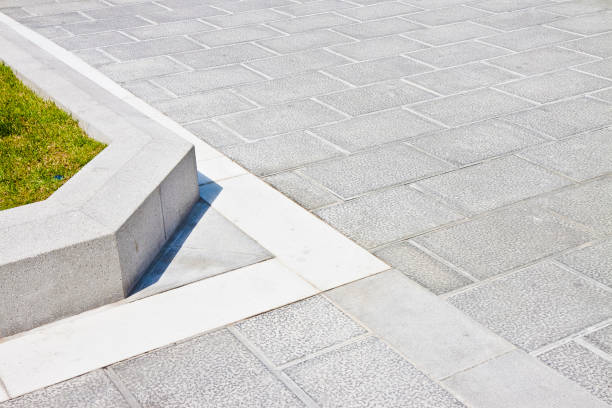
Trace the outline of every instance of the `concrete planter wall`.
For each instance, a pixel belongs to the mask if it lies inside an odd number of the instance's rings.
[[[121,100],[101,88],[0,22],[0,57],[23,81],[40,95],[51,99],[75,117],[90,136],[110,145],[49,198],[44,201],[0,212],[0,337],[4,337],[71,315],[124,298],[156,255],[164,243],[198,199],[197,173],[193,146],[160,125],[153,122]]]

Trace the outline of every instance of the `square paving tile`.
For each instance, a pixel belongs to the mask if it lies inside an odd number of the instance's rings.
[[[540,209],[523,205],[513,207],[494,212],[461,224],[427,234],[415,239],[418,243],[449,262],[460,267],[478,279],[485,279],[587,242],[591,239],[591,235]]]
[[[503,56],[489,60],[490,63],[519,73],[525,75],[532,75],[555,70],[589,62],[595,58],[581,53],[557,47],[545,47],[514,54]]]
[[[568,253],[556,259],[560,262],[579,272],[596,280],[612,288],[612,239],[607,241]]]
[[[226,330],[221,330],[139,356],[112,366],[127,388],[144,408],[162,407],[225,407],[248,406],[284,407],[299,407],[304,406],[273,374],[232,335]]]
[[[608,318],[612,317],[612,293],[551,263],[544,262],[532,266],[450,297],[449,301],[455,306],[503,337],[527,351],[532,351],[568,336]]]
[[[293,172],[286,172],[267,177],[264,180],[293,200],[302,206],[309,210],[321,207],[341,201],[341,199],[320,186],[316,185],[311,181]]]
[[[453,169],[453,166],[422,153],[405,145],[392,145],[383,148],[311,165],[304,168],[300,172],[317,181],[343,198],[347,199],[372,190],[406,182],[433,174]]]
[[[401,186],[391,189],[374,193],[343,203],[314,211],[318,216],[366,248],[370,248],[429,230],[441,225],[460,219],[462,216],[435,200],[407,186]]]
[[[611,355],[612,355],[612,324],[591,333],[584,337],[585,340],[594,345],[598,348]]]
[[[369,338],[360,342],[349,345],[288,368],[284,371],[322,407],[406,407],[430,408],[459,407],[464,406],[440,386],[431,380],[377,338]]]
[[[354,321],[324,298],[319,295],[311,298],[265,313],[236,324],[236,328],[264,353],[275,365],[279,366],[296,359],[302,358],[321,350],[349,340],[355,337],[366,333],[365,329]]]

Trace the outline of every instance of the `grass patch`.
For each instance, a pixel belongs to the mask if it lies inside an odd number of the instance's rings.
[[[71,116],[59,108],[52,102],[39,97],[19,80],[15,76],[8,66],[0,63],[0,210],[6,209],[42,200],[48,197],[102,150],[106,145],[88,137]]]

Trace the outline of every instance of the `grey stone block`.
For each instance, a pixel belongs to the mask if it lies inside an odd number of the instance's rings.
[[[73,55],[74,54],[85,62],[95,67],[101,66],[106,64],[115,62],[115,60],[111,58],[107,55],[97,50],[92,49],[85,50],[73,51]]]
[[[400,186],[394,188],[374,193],[343,203],[315,211],[318,216],[366,248],[372,248],[386,243],[415,235],[462,218],[459,214],[440,203],[407,186]]]
[[[54,40],[57,39],[70,37],[73,35],[66,30],[58,26],[48,26],[44,27],[33,28],[33,30],[47,38]]]
[[[315,180],[343,198],[348,199],[372,190],[407,182],[452,169],[451,165],[426,155],[405,145],[391,145],[382,148],[329,161],[312,164],[299,171]]]
[[[494,47],[489,45],[473,41],[464,42],[427,49],[410,53],[409,56],[416,59],[437,67],[442,68],[465,64],[471,62],[496,57],[501,55],[508,54],[508,51],[498,47]]]
[[[465,0],[411,0],[410,3],[416,6],[424,9],[433,10],[444,8],[461,4],[465,3]]]
[[[113,31],[108,32],[80,35],[67,38],[56,39],[55,42],[62,47],[68,50],[76,50],[100,47],[118,44],[134,42],[134,40],[121,33]]]
[[[578,38],[576,35],[546,27],[540,26],[535,26],[496,35],[482,39],[482,41],[510,49],[516,51],[523,51],[531,49],[560,43]]]
[[[238,2],[223,2],[223,8],[228,11],[235,13],[244,12],[254,10],[258,10],[267,8],[280,7],[288,5],[293,4],[287,0],[246,0]]]
[[[590,35],[597,34],[608,31],[612,28],[611,19],[612,21],[612,9],[595,13],[565,19],[551,23],[550,26],[585,35]]]
[[[316,50],[308,51],[262,59],[257,61],[252,61],[246,64],[256,70],[272,77],[280,77],[298,74],[305,71],[322,69],[331,66],[343,64],[350,62],[350,61],[340,56],[321,49]]]
[[[151,24],[147,21],[137,16],[123,15],[106,20],[86,21],[77,23],[64,25],[63,28],[76,35],[81,34],[87,34],[114,30],[118,30],[137,27],[150,25]]]
[[[477,22],[488,26],[507,31],[510,31],[530,26],[546,24],[563,18],[562,16],[537,9],[526,9],[528,10],[523,10],[506,13],[502,13],[484,17],[478,19]]]
[[[532,145],[541,143],[545,140],[532,131],[498,120],[493,119],[436,133],[428,136],[411,139],[408,143],[435,156],[439,157],[447,161],[461,166],[466,165],[516,151]]]
[[[611,78],[612,80],[612,58],[603,60],[584,65],[577,68],[581,71],[585,72],[604,77]]]
[[[327,68],[325,71],[337,77],[355,85],[364,85],[376,82],[399,78],[431,70],[432,69],[423,64],[398,56],[375,60],[350,64]]]
[[[99,70],[117,82],[125,82],[153,78],[158,76],[182,72],[188,69],[165,56],[159,56],[150,58],[136,60],[119,63],[114,63],[105,65]]]
[[[588,53],[589,54],[605,58],[612,57],[612,33],[606,33],[600,35],[584,38],[574,41],[568,42],[563,44],[564,47]]]
[[[32,407],[51,408],[59,408],[85,406],[93,408],[129,408],[130,404],[126,401],[115,386],[108,378],[102,370],[96,370],[81,376],[19,397],[0,404],[1,408],[28,408]]]
[[[156,83],[178,95],[185,95],[226,87],[263,80],[264,78],[245,68],[239,65],[228,66],[200,71],[188,72],[156,79]]]
[[[330,192],[315,184],[311,181],[293,172],[286,172],[267,177],[263,179],[275,188],[305,208],[310,210],[332,204],[341,200]]]
[[[456,126],[495,117],[512,112],[524,109],[532,106],[529,102],[513,97],[491,89],[483,89],[461,94],[416,104],[411,108],[419,112],[451,126]]]
[[[287,16],[270,9],[262,9],[256,10],[234,14],[205,17],[202,19],[220,27],[227,28],[240,26],[244,25],[259,24],[287,18]]]
[[[446,95],[467,91],[476,88],[485,87],[519,78],[519,76],[509,73],[506,71],[480,63],[473,63],[457,67],[449,68],[410,77],[410,81],[441,94]]]
[[[348,88],[348,85],[340,81],[331,78],[319,72],[307,72],[286,77],[237,87],[236,91],[240,94],[258,103],[263,106],[279,104],[295,100],[342,90]]]
[[[564,138],[574,134],[605,126],[612,123],[612,112],[609,104],[588,98],[578,98],[574,99],[550,104],[534,109],[528,110],[504,117],[503,120],[541,132],[551,137],[558,139]]]
[[[473,213],[479,213],[496,208],[569,185],[570,181],[514,156],[508,156],[454,171],[420,181],[417,185],[421,186]]]
[[[316,14],[333,11],[339,11],[346,8],[352,8],[356,5],[340,0],[319,0],[310,2],[299,3],[286,6],[278,7],[279,11],[295,16],[302,16]]]
[[[141,13],[142,17],[146,18],[157,23],[163,23],[180,21],[197,18],[227,14],[226,12],[217,8],[213,8],[207,5],[200,4],[193,7],[183,8],[179,8],[171,10],[149,11]]]
[[[321,296],[317,296],[291,304],[246,320],[235,325],[237,329],[268,357],[275,365],[279,366],[294,360],[306,357],[316,352],[349,340],[355,337],[366,333],[366,330]]]
[[[469,40],[482,37],[490,36],[498,33],[498,31],[493,29],[482,26],[469,21],[465,21],[452,24],[412,31],[405,34],[405,36],[436,46],[443,45],[450,43]]]
[[[550,2],[547,0],[487,0],[479,2],[473,4],[474,7],[496,13],[507,12],[534,7],[540,5],[547,4]]]
[[[281,36],[280,33],[264,26],[246,26],[242,27],[230,28],[196,34],[192,34],[191,37],[197,41],[211,47],[235,44],[235,43],[259,40],[268,38]]]
[[[184,21],[179,21],[132,29],[125,31],[129,34],[141,40],[145,40],[154,39],[162,37],[168,37],[180,35],[192,34],[204,31],[208,31],[216,29],[212,25],[196,20],[186,20]]]
[[[353,38],[360,39],[366,39],[394,34],[399,34],[421,28],[423,28],[423,26],[414,23],[397,17],[390,18],[342,26],[335,27],[335,31],[345,34]]]
[[[255,110],[236,114],[219,119],[219,121],[248,139],[254,140],[277,134],[285,133],[339,120],[343,118],[340,114],[333,111],[311,100],[304,100]]]
[[[604,0],[587,1],[581,0],[577,0],[575,1],[570,1],[558,3],[554,3],[546,6],[540,7],[541,9],[567,16],[576,16],[595,12],[610,9],[610,4]]]
[[[354,151],[381,144],[409,138],[439,129],[439,126],[407,111],[400,109],[396,109],[377,113],[361,116],[334,124],[313,129],[314,133],[349,151]]]
[[[258,141],[252,143],[248,143],[223,149],[224,153],[229,157],[257,175],[263,176],[304,165],[310,163],[342,155],[339,150],[315,137],[301,131]]]
[[[226,330],[221,330],[181,343],[157,350],[112,366],[117,374],[142,406],[200,406],[233,407],[239,405],[277,407],[302,407],[301,402],[238,341]]]
[[[584,347],[574,342],[570,342],[538,356],[539,359],[549,366],[555,369],[568,378],[574,381],[608,404],[612,404],[612,362],[596,354]]]
[[[331,47],[333,51],[353,59],[360,61],[390,57],[426,48],[426,46],[415,41],[396,35],[382,37]]]
[[[400,406],[407,407],[427,407],[434,408],[453,407],[458,408],[464,406],[444,389],[435,383],[380,340],[376,338],[369,338],[330,352],[286,369],[285,372],[321,406],[332,407]]]
[[[398,2],[384,2],[368,6],[355,8],[339,10],[341,9],[336,8],[337,11],[346,16],[360,20],[373,20],[413,13],[421,10],[420,8]]]
[[[595,331],[584,337],[585,340],[594,345],[608,354],[612,354],[612,325],[610,325]]]
[[[612,316],[612,305],[610,293],[586,280],[571,273],[551,263],[543,262],[450,297],[449,300],[453,305],[513,343],[528,351],[532,351],[566,337]]]
[[[127,82],[122,85],[125,89],[131,92],[131,93],[149,103],[155,102],[166,99],[169,99],[173,97],[170,93],[146,80],[139,80],[137,81]]]
[[[280,20],[268,23],[268,25],[286,33],[296,33],[320,29],[330,28],[347,24],[354,24],[354,20],[332,13],[323,13],[314,15],[299,17],[288,19]]]
[[[160,101],[153,104],[156,108],[180,123],[190,122],[215,116],[252,109],[255,106],[240,97],[226,90],[218,90],[211,92],[186,96],[178,98]]]
[[[523,205],[517,206],[491,213],[464,223],[457,225],[416,238],[415,241],[442,258],[463,269],[478,279],[485,279],[585,243],[592,239],[592,235],[560,218],[540,209]]]
[[[24,8],[29,14],[38,16],[53,15],[70,12],[76,12],[101,8],[105,6],[104,4],[96,0],[80,0],[78,1],[73,1],[62,3],[31,4],[26,5]]]
[[[389,246],[375,252],[374,254],[390,265],[421,285],[438,295],[457,289],[474,282],[469,278],[443,263],[435,259],[418,249],[409,242],[404,241]]]
[[[170,37],[137,42],[135,43],[123,44],[105,47],[104,51],[121,60],[130,60],[169,54],[177,53],[194,50],[203,48],[201,46],[181,36]]]
[[[200,121],[198,122],[192,123],[185,125],[185,128],[192,132],[198,137],[214,147],[219,147],[228,146],[234,144],[241,143],[242,141],[239,137],[215,123],[208,121]]]
[[[344,112],[353,116],[357,116],[422,101],[435,97],[436,95],[401,81],[393,80],[359,88],[347,90],[326,95],[319,96],[317,99]]]
[[[545,47],[519,53],[503,56],[489,60],[490,63],[519,73],[525,75],[532,75],[586,63],[595,59],[583,54],[557,47]]]
[[[284,54],[326,47],[336,44],[352,42],[355,41],[340,34],[327,30],[315,30],[309,32],[301,33],[289,36],[259,41],[260,44],[277,52]]]
[[[85,21],[88,21],[86,17],[80,13],[72,12],[67,13],[63,13],[54,15],[44,16],[40,16],[28,17],[20,20],[20,22],[28,27],[32,28],[63,25]]]
[[[415,13],[409,16],[410,19],[417,22],[431,26],[435,26],[449,24],[457,22],[469,20],[485,16],[490,14],[483,11],[457,4],[450,7],[422,12],[423,13]],[[456,2],[460,4],[464,2]]]
[[[261,48],[249,43],[239,44],[209,49],[177,54],[173,55],[174,58],[185,64],[197,69],[208,68],[223,65],[240,63],[254,59],[265,58],[274,54],[268,52]]]
[[[603,91],[597,92],[592,94],[592,96],[608,102],[612,104],[612,88]]]
[[[120,17],[139,15],[143,15],[144,13],[153,12],[165,11],[165,9],[157,4],[137,2],[125,2],[123,3],[115,3],[118,4],[111,7],[103,7],[87,10],[84,12],[90,17],[97,20],[109,20]]]
[[[601,243],[597,244],[562,255],[557,260],[575,270],[612,288],[612,274],[609,272],[612,271],[612,259],[610,255],[612,252],[612,239]]]

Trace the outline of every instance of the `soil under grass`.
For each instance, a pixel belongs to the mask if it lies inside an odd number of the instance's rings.
[[[0,63],[0,210],[6,209],[46,199],[82,167],[100,152],[106,145],[88,137],[71,116],[59,108],[52,102],[39,97],[19,80],[15,76],[8,66]]]

